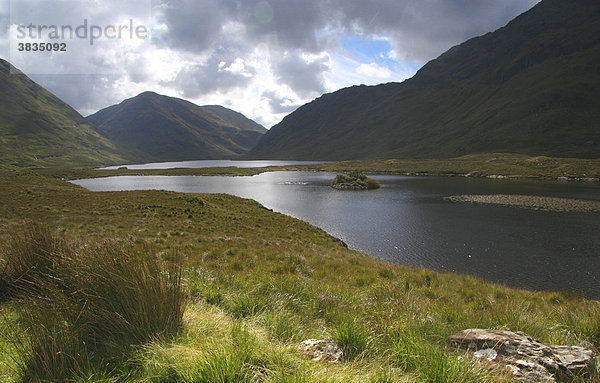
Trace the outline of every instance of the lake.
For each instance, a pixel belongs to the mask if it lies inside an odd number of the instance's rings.
[[[128,176],[72,181],[92,191],[160,189],[192,193],[226,193],[256,200],[268,208],[306,221],[343,240],[351,248],[393,263],[476,275],[492,281],[535,290],[567,290],[580,292],[588,297],[600,298],[600,213],[548,212],[498,206],[450,202],[443,197],[459,194],[525,194],[600,200],[600,185],[596,184],[450,177],[373,176],[382,183],[381,189],[370,191],[339,191],[328,186],[335,174],[304,172],[271,172],[250,177]]]

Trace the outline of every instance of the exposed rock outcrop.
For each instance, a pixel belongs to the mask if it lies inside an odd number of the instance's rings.
[[[335,363],[341,361],[343,357],[343,352],[332,338],[325,338],[323,339],[312,339],[306,340],[301,343],[300,348],[304,355],[309,357],[316,361],[326,361],[331,363]]]
[[[510,369],[516,379],[531,382],[569,382],[576,378],[587,378],[593,374],[595,366],[595,359],[592,351],[579,346],[565,346],[545,344],[521,332],[515,332],[498,330],[476,329],[469,329],[460,332],[448,338],[449,343],[458,349],[473,351],[475,357]]]

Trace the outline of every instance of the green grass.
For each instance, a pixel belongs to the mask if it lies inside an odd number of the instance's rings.
[[[78,179],[117,176],[148,175],[197,176],[203,175],[249,176],[271,171],[303,171],[348,172],[357,171],[368,174],[381,174],[435,176],[463,176],[482,177],[500,175],[511,178],[546,179],[557,179],[564,177],[575,179],[594,178],[600,178],[600,159],[553,158],[540,156],[534,157],[516,154],[502,153],[471,155],[447,159],[425,159],[403,160],[398,159],[380,160],[364,160],[333,162],[313,165],[281,166],[275,166],[263,168],[238,168],[234,167],[214,168],[160,169],[148,169],[136,170],[132,169],[110,170],[76,169],[38,169],[32,170],[41,175],[61,179]]]
[[[70,372],[73,381],[176,382],[210,381],[237,382],[509,382],[508,377],[480,369],[472,360],[447,348],[445,338],[461,330],[475,327],[523,331],[545,342],[583,346],[598,351],[600,344],[600,302],[587,300],[573,293],[523,291],[485,282],[473,277],[391,265],[345,248],[340,241],[303,222],[265,209],[256,202],[221,194],[185,194],[161,191],[145,191],[93,193],[59,179],[28,171],[1,171],[0,238],[3,259],[14,242],[11,238],[24,238],[31,222],[38,222],[54,237],[65,241],[76,255],[71,273],[60,278],[73,288],[54,285],[52,305],[17,298],[1,304],[0,376],[3,381],[19,381],[28,358],[12,340],[16,336],[29,348],[32,340],[53,339],[71,354],[83,355],[75,365],[67,359],[53,360],[55,344],[39,341],[46,354],[38,352],[40,359]],[[145,336],[125,323],[87,326],[91,334],[117,333],[116,337],[92,336],[82,350],[74,323],[84,303],[82,295],[64,293],[93,288],[95,297],[109,297],[110,306],[102,298],[86,305],[85,323],[104,323],[110,311],[121,310],[136,323],[145,322],[136,315],[156,306],[161,289],[127,288],[131,280],[135,286],[146,286],[132,271],[141,269],[144,276],[154,275],[169,286],[168,272],[153,272],[139,260],[147,256],[165,265],[182,262],[182,288],[188,299],[179,331],[165,331],[172,336]],[[346,361],[336,364],[318,363],[302,356],[297,347],[303,339],[329,337],[337,338],[347,351]],[[105,245],[108,238],[121,244],[124,263],[115,263]],[[33,322],[47,324],[39,336],[27,329]],[[174,326],[149,324],[152,334]],[[129,270],[111,282],[112,268]],[[96,345],[98,338],[106,339],[106,344]]]
[[[98,170],[81,168],[75,169],[38,169],[32,170],[41,175],[61,179],[73,180],[78,179],[120,176],[154,175],[189,176],[250,176],[258,174],[265,170],[258,168],[217,167],[216,167],[211,168],[189,168],[167,169],[142,169],[138,170],[134,169]]]
[[[399,159],[377,160],[359,160],[335,162],[314,165],[292,166],[280,167],[281,170],[311,170],[333,172],[340,172],[357,171],[370,174],[430,175],[441,175],[448,176],[469,175],[475,177],[498,175],[506,176],[512,178],[525,178],[556,179],[560,177],[581,178],[600,178],[600,159],[561,158],[540,156],[528,156],[519,154],[503,153],[488,153],[486,154],[477,154],[445,159]]]
[[[352,360],[362,356],[367,350],[370,340],[370,335],[367,330],[358,324],[353,322],[341,322],[335,329],[333,338],[342,350],[345,360]]]
[[[133,345],[141,345],[150,340],[165,338],[180,330],[185,305],[179,265],[162,262],[156,256],[141,254],[125,244],[110,242],[95,244],[73,244],[53,235],[40,226],[27,227],[25,235],[14,238],[11,246],[3,258],[8,270],[23,270],[16,280],[13,273],[4,273],[0,275],[9,287],[10,295],[17,303],[15,309],[20,321],[19,326],[4,334],[17,351],[17,363],[19,374],[25,381],[64,381],[93,370],[111,374],[123,367]],[[23,255],[27,263],[18,259]],[[16,260],[16,267],[9,267]]]

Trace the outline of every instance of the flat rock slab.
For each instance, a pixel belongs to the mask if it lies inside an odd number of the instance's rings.
[[[529,382],[569,382],[576,378],[587,378],[593,375],[595,367],[595,359],[592,351],[579,346],[565,346],[545,344],[521,332],[515,332],[499,330],[475,329],[467,329],[447,338],[450,344],[458,349],[473,351],[476,358],[498,364],[511,370],[515,378]]]
[[[325,338],[323,339],[311,339],[301,342],[300,348],[304,355],[309,357],[317,361],[326,361],[331,363],[335,363],[341,361],[343,357],[343,352],[332,338]]]
[[[484,204],[489,204],[545,211],[570,212],[600,212],[600,201],[540,196],[524,195],[515,195],[492,194],[488,195],[457,195],[444,198],[454,202],[466,202]]]

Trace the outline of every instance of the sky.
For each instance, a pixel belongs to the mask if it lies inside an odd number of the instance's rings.
[[[199,105],[218,104],[240,112],[269,128],[300,106],[323,94],[348,86],[402,81],[413,76],[419,68],[451,47],[468,39],[497,29],[536,4],[539,0],[51,0],[0,0],[0,55],[85,116],[145,91],[150,91],[186,99]],[[25,43],[52,43],[52,52],[25,50]]]

